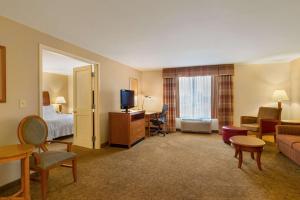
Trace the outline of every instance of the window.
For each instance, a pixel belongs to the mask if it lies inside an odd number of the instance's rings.
[[[179,99],[180,119],[198,119],[211,118],[211,76],[198,76],[194,77],[179,77]]]

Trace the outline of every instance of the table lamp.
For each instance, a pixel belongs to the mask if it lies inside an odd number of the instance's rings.
[[[63,96],[59,96],[57,97],[56,98],[55,103],[58,104],[59,104],[59,111],[61,114],[62,110],[62,104],[65,104],[66,102],[65,98]]]
[[[286,101],[289,100],[289,99],[286,92],[284,91],[286,90],[275,90],[273,94],[273,98],[277,103],[278,101],[278,109],[282,109],[282,101]]]
[[[151,96],[144,96],[143,102],[142,105],[142,111],[144,108],[144,102],[146,98],[151,99]]]

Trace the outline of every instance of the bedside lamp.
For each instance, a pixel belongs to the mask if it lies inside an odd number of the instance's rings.
[[[143,102],[142,105],[142,111],[144,108],[144,102],[146,98],[151,99],[151,96],[144,96]]]
[[[278,102],[278,108],[281,109],[282,109],[282,101],[286,101],[289,100],[289,99],[286,92],[284,91],[286,90],[275,90],[273,94],[273,99]]]
[[[59,104],[59,111],[61,114],[62,110],[62,104],[65,104],[66,102],[64,97],[63,96],[59,96],[57,97],[56,98],[55,103],[58,104]]]

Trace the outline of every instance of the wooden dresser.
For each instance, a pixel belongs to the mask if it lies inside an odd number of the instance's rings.
[[[137,111],[135,112],[126,113],[124,112],[110,112],[109,115],[109,141],[110,145],[123,145],[128,147],[129,148],[134,144],[145,138],[145,111]]]

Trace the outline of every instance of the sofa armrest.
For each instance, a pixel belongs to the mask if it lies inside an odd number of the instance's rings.
[[[257,119],[259,118],[252,116],[241,116],[240,123],[243,124],[248,124],[257,123]]]
[[[299,135],[300,137],[300,125],[277,125],[276,128],[276,132],[277,136],[278,134],[293,135]]]

